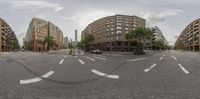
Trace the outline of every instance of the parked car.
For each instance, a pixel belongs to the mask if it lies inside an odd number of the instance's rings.
[[[96,49],[91,51],[91,52],[95,54],[102,54],[102,50]]]

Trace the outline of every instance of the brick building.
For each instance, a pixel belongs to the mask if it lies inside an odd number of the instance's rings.
[[[182,44],[183,48],[184,46],[186,50],[193,51],[199,51],[200,49],[200,19],[197,19],[195,20],[188,25],[182,32],[178,38],[175,44],[175,48],[181,45],[179,44]]]
[[[130,32],[130,31],[135,29],[137,27],[145,27],[145,20],[141,18],[136,16],[122,15],[117,15],[113,16],[110,16],[99,19],[95,21],[94,22],[89,24],[82,32],[81,36],[82,40],[87,33],[94,35],[95,40],[93,43],[93,48],[96,49],[96,48],[107,51],[111,50],[114,51],[128,51],[128,43],[126,39],[125,38],[126,33]]]
[[[30,24],[25,37],[24,40],[24,45],[25,49],[38,52],[43,51],[47,51],[48,47],[47,42],[46,43],[44,42],[45,38],[45,37],[50,36],[52,36],[55,43],[53,47],[50,48],[53,49],[62,49],[63,47],[63,33],[57,26],[52,23],[41,19],[35,18],[33,18]]]
[[[16,36],[14,32],[8,24],[9,23],[7,23],[2,19],[0,17],[0,52],[9,51],[13,51],[11,50],[18,49],[19,47],[19,43]]]

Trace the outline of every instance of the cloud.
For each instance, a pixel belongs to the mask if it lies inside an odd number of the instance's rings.
[[[157,22],[161,22],[166,21],[164,20],[168,17],[175,16],[179,15],[185,11],[178,9],[166,9],[168,10],[164,10],[157,14],[156,13],[152,13],[140,12],[139,14],[144,18],[147,20],[147,25],[151,25],[157,23]]]
[[[76,15],[68,17],[62,16],[61,18],[67,21],[72,21],[77,24],[78,27],[82,29],[84,29],[86,26],[94,21],[106,16],[114,15],[114,13],[109,11],[101,10],[95,10],[93,11],[80,13]]]
[[[9,3],[12,5],[11,8],[13,10],[33,11],[33,12],[41,10],[46,10],[50,9],[54,11],[54,12],[58,12],[62,10],[63,10],[64,7],[61,5],[56,3],[46,2],[48,1],[36,0],[22,0],[18,1],[10,1]]]

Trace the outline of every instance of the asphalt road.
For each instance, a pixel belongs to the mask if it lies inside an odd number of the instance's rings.
[[[62,50],[62,51],[43,53],[24,52],[0,53],[0,99],[200,99],[200,53],[194,52],[172,51],[168,51],[150,52],[146,55],[137,56],[130,53],[120,53],[114,54],[104,53],[101,55],[96,55],[89,53],[81,54],[74,56],[68,55],[68,50]]]

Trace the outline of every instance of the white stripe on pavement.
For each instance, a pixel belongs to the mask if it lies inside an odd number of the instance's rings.
[[[128,60],[126,61],[133,61],[131,62],[138,61],[146,59],[145,57],[143,58],[141,58]]]
[[[56,72],[52,71],[50,71],[44,75],[40,76],[42,77],[37,77],[32,79],[20,80],[20,84],[27,84],[34,83],[38,82],[42,80],[42,78],[47,78]]]
[[[184,68],[181,64],[178,64],[181,69],[182,69],[185,74],[189,74],[189,71]]]
[[[70,51],[68,51],[66,55],[64,57],[66,58],[69,54]]]
[[[94,61],[96,61],[94,59],[87,56],[85,56],[86,58],[91,60]]]
[[[160,60],[163,60],[164,57],[161,57]]]
[[[50,71],[44,75],[42,75],[43,78],[47,78],[56,72],[53,71]]]
[[[119,79],[119,75],[109,75],[105,73],[100,72],[96,70],[92,69],[91,72],[95,73],[95,74],[103,77],[115,79]]]
[[[106,56],[101,55],[97,55],[97,56],[104,57],[105,59]]]
[[[176,62],[177,61],[178,61],[176,57],[174,55],[172,56]]]
[[[80,58],[79,61],[81,64],[85,64]]]
[[[64,60],[65,59],[60,60],[59,64],[61,64],[65,61]]]
[[[145,69],[144,72],[148,72],[156,66],[158,64],[154,64],[149,68]]]
[[[95,56],[92,57],[103,60],[107,60],[104,58],[102,58]]]

